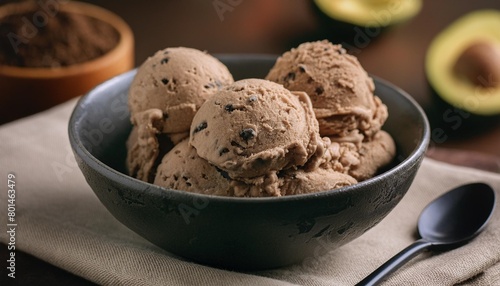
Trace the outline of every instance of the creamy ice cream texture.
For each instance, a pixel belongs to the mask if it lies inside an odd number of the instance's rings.
[[[164,134],[175,144],[187,137],[192,120],[197,111],[207,98],[224,86],[233,82],[233,78],[227,67],[214,57],[205,52],[190,48],[180,47],[173,47],[158,51],[150,57],[139,67],[130,87],[128,100],[132,124],[137,127],[137,133],[131,133],[138,138],[129,138],[129,142],[135,142],[128,150],[127,166],[130,174],[142,180],[150,182],[154,177],[155,169],[162,156],[159,139],[160,134]],[[163,141],[168,141],[164,137]]]
[[[285,88],[295,91],[304,91],[310,96],[322,136],[352,137],[352,140],[361,139],[360,135],[371,136],[380,130],[388,115],[386,106],[382,104],[381,100],[373,94],[375,85],[372,80],[354,56],[350,55],[339,45],[335,45],[327,41],[317,41],[304,43],[282,55],[277,60],[274,66],[269,72],[266,79],[282,84]]]
[[[233,78],[227,67],[214,57],[204,52],[191,48],[178,47],[170,48],[159,51],[145,61],[139,68],[129,90],[129,105],[132,121],[135,122],[140,113],[152,109],[159,109],[162,114],[160,131],[167,134],[183,133],[188,131],[193,117],[204,101],[223,86],[233,82]]]
[[[374,82],[354,56],[348,54],[340,45],[335,45],[325,40],[304,43],[283,54],[276,62],[267,75],[266,79],[280,83],[290,91],[305,91],[311,99],[314,111],[319,124],[320,135],[324,137],[326,150],[321,167],[348,174],[360,182],[375,175],[380,168],[389,164],[395,156],[396,150],[395,144],[391,136],[381,129],[388,116],[387,106],[374,94],[375,87]]]
[[[310,158],[316,153],[319,144],[323,144],[318,133],[318,126],[313,113],[312,106],[307,94],[301,92],[293,93],[286,89],[281,85],[261,79],[245,79],[228,86],[217,93],[205,102],[195,116],[191,126],[190,137],[190,144],[196,148],[198,155],[228,173],[231,178],[251,178],[265,175],[271,172],[277,172],[281,170],[305,165]]]
[[[211,195],[249,197],[293,195],[323,191],[351,185],[374,176],[381,168],[388,165],[395,156],[395,145],[390,135],[381,129],[388,115],[386,107],[374,93],[374,83],[355,57],[348,55],[340,46],[324,41],[304,44],[283,54],[265,79],[246,79],[234,82],[226,68],[216,60],[198,61],[195,69],[190,68],[190,61],[174,61],[172,49],[161,50],[143,64],[132,84],[129,101],[134,128],[127,143],[129,172],[133,176],[163,187]],[[192,83],[191,93],[169,94],[159,87],[163,78],[169,78],[165,85],[171,84],[170,77],[159,73],[158,65],[165,65],[164,56],[173,64],[170,76],[178,75],[174,71],[198,71],[186,78],[184,90]],[[209,76],[200,76],[207,74],[208,65],[214,65]],[[209,93],[210,86],[205,82],[212,82],[216,87]],[[189,54],[184,49],[178,59]],[[210,55],[197,51],[205,55],[201,59]]]
[[[215,195],[228,196],[232,195],[230,181],[225,175],[214,166],[207,161],[198,156],[196,150],[188,143],[189,139],[185,139],[179,143],[169,152],[164,156],[159,166],[154,180],[154,184],[164,187],[172,189],[182,190],[195,193],[199,193],[211,195]]]
[[[317,168],[311,171],[305,171],[302,169],[289,169],[279,176],[275,176],[271,180],[263,178],[261,183],[255,182],[253,184],[231,179],[225,172],[198,156],[196,149],[192,147],[186,139],[177,144],[168,154],[164,156],[156,174],[154,184],[167,188],[181,190],[189,192],[211,195],[246,197],[251,197],[280,196],[313,193],[319,190],[328,190],[350,185],[356,183],[355,179],[349,175],[321,168]]]

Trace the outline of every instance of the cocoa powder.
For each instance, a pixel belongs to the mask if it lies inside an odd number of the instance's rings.
[[[40,2],[24,3],[29,4],[30,8],[21,12],[0,18],[0,65],[6,65],[24,67],[62,67],[84,62],[94,59],[110,51],[119,42],[119,34],[111,25],[94,18],[78,14],[61,11],[53,11],[45,12],[41,9]],[[70,3],[60,5],[72,5]]]

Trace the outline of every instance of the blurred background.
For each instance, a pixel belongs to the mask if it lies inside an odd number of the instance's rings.
[[[418,1],[421,5],[416,14],[386,29],[371,28],[351,26],[336,22],[329,22],[311,0],[163,0],[138,1],[126,0],[118,1],[104,0],[96,1],[81,1],[94,4],[114,12],[125,20],[132,29],[135,39],[135,66],[139,65],[156,51],[171,46],[184,46],[205,50],[211,54],[228,53],[257,53],[278,55],[305,41],[328,39],[335,43],[345,44],[351,54],[355,55],[369,73],[385,79],[406,91],[426,110],[434,130],[440,128],[442,112],[436,110],[425,75],[425,57],[428,47],[435,36],[455,20],[471,11],[488,8],[500,9],[500,0],[442,0],[438,1],[426,0]],[[500,120],[484,122],[488,126],[479,132],[470,133],[460,129],[456,130],[444,140],[431,139],[430,155],[463,164],[464,160],[475,161],[487,169],[500,172],[498,157],[500,153]],[[75,285],[84,282],[66,273],[28,256],[24,259],[32,269],[37,269],[32,278],[37,279],[55,277],[59,283],[65,279]],[[400,4],[410,0],[371,0],[378,5],[393,2]],[[444,152],[432,153],[437,148],[466,151],[470,153],[448,153]],[[338,0],[349,5],[359,1],[351,0]],[[0,5],[15,1],[0,1]],[[485,163],[485,159],[494,159]]]
[[[355,55],[368,72],[391,82],[412,95],[424,108],[433,119],[436,115],[425,75],[424,64],[427,48],[435,36],[454,21],[471,11],[482,9],[500,9],[500,1],[494,0],[442,0],[438,1],[422,0],[421,8],[416,15],[381,32],[350,28],[354,33],[341,39],[334,39],[338,25],[329,25],[317,10],[312,0],[181,0],[137,2],[127,0],[123,1],[84,1],[99,5],[120,15],[131,27],[135,36],[135,61],[137,66],[157,50],[170,46],[186,46],[208,51],[210,53],[255,53],[280,54],[304,41],[328,39],[335,43],[347,43],[351,54]],[[450,138],[444,142],[433,142],[437,145],[478,151],[500,155],[500,128],[497,120],[488,132],[471,136],[459,131],[451,137],[459,137],[460,141]],[[374,0],[379,3],[392,2],[385,0]],[[340,2],[357,2],[354,0],[345,0]],[[398,0],[402,2],[411,0]]]
[[[374,7],[370,13],[384,18],[391,8],[382,6],[390,4],[402,5],[409,2],[417,2],[421,4],[415,13],[386,29],[349,26],[342,23],[325,21],[325,15],[320,12],[313,0],[181,0],[156,0],[140,2],[128,0],[122,1],[92,1],[86,1],[114,12],[125,20],[132,29],[135,39],[135,66],[139,65],[149,56],[158,50],[171,46],[185,46],[205,50],[210,53],[261,53],[278,55],[305,41],[328,39],[335,43],[344,43],[350,53],[358,57],[361,63],[368,72],[391,82],[409,93],[424,107],[433,123],[441,114],[435,114],[434,107],[425,75],[424,64],[427,48],[435,36],[455,20],[471,11],[488,8],[500,9],[500,0],[479,0],[475,1],[459,0],[454,1],[448,0],[435,1],[427,0],[372,0]],[[488,136],[477,134],[473,135],[474,145],[466,138],[464,129],[454,133],[463,140],[440,140],[436,144],[466,149],[473,149],[500,155],[500,148],[487,143],[494,138],[500,138],[500,127],[492,126]],[[338,0],[348,6],[363,1],[349,0]],[[63,3],[67,1],[49,0]],[[343,35],[340,39],[335,35]],[[489,121],[487,125],[495,125]],[[2,1],[5,3],[17,1]]]

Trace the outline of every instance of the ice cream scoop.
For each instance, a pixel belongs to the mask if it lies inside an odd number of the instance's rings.
[[[373,81],[354,56],[348,54],[340,45],[335,45],[325,40],[321,41],[304,43],[283,54],[277,61],[266,77],[266,79],[282,84],[291,91],[304,91],[310,96],[319,125],[321,136],[338,137],[351,137],[350,141],[358,141],[363,140],[363,136],[371,136],[380,130],[388,115],[386,107],[377,96],[373,96],[374,88]]]
[[[190,142],[197,151],[198,155],[226,172],[233,179],[258,177],[285,169],[305,165],[312,156],[321,156],[322,142],[318,132],[318,125],[308,96],[302,92],[293,93],[286,89],[282,85],[262,79],[244,79],[226,87],[208,99],[201,107],[194,117],[190,131]]]
[[[305,171],[301,169],[287,172],[283,175],[283,182],[281,188],[283,195],[292,195],[312,193],[320,192],[339,188],[355,184],[358,180],[347,174],[330,170],[330,169],[317,168],[311,171]]]
[[[385,130],[381,130],[371,137],[371,141],[363,142],[357,152],[359,155],[359,164],[350,166],[348,174],[360,181],[368,179],[374,176],[382,168],[387,168],[390,164],[395,156],[396,152],[396,147],[393,138]]]
[[[196,150],[188,142],[188,138],[179,143],[163,157],[160,165],[158,166],[156,176],[154,180],[154,184],[163,187],[197,193],[212,195],[230,196],[232,193],[229,178],[225,177],[224,173],[197,155]]]
[[[129,96],[129,106],[131,114],[132,122],[136,122],[136,117],[141,112],[151,109],[159,109],[162,113],[162,124],[160,131],[164,133],[182,133],[188,131],[195,113],[205,100],[222,87],[233,82],[233,78],[227,67],[214,57],[205,52],[196,49],[181,47],[173,47],[158,51],[153,56],[148,58],[139,68],[130,87]]]
[[[160,153],[160,143],[157,134],[159,133],[154,123],[157,119],[161,118],[161,112],[154,110],[149,110],[153,112],[143,112],[141,117],[137,118],[138,124],[132,128],[126,143],[127,147],[127,159],[126,163],[129,175],[144,181],[149,182],[154,178],[155,169],[157,165],[157,159]]]
[[[249,184],[243,181],[231,179],[225,172],[198,156],[196,149],[189,145],[187,138],[179,143],[164,156],[157,168],[154,184],[162,187],[207,195],[249,197],[262,197],[292,195],[326,191],[354,184],[358,182],[352,177],[342,173],[320,168],[309,171],[302,169],[290,169],[279,174],[256,181],[251,179]]]
[[[164,145],[160,141],[166,141],[165,135],[170,139],[170,147],[188,137],[189,128],[194,115],[205,100],[225,85],[233,82],[232,76],[226,67],[214,57],[206,53],[195,49],[182,47],[174,47],[158,51],[144,62],[138,69],[129,89],[128,103],[131,115],[131,120],[137,131],[130,135],[127,162],[129,174],[139,179],[150,182],[154,178],[157,165],[165,152],[159,152],[159,147]]]

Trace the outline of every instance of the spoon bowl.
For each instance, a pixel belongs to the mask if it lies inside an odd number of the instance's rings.
[[[473,183],[460,186],[444,194],[427,206],[422,212],[418,221],[418,227],[419,235],[425,240],[434,244],[432,245],[448,248],[453,248],[469,241],[476,236],[485,228],[494,208],[495,200],[495,193],[489,185],[482,183]]]
[[[473,183],[459,186],[451,190],[437,198],[424,208],[418,220],[418,231],[421,238],[397,254],[356,285],[376,285],[412,258],[426,249],[435,250],[449,250],[465,244],[480,234],[487,224],[492,214],[495,207],[495,192],[489,185],[482,183]]]

